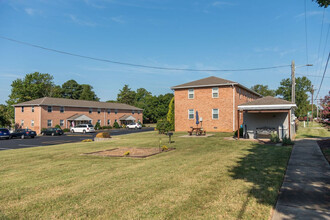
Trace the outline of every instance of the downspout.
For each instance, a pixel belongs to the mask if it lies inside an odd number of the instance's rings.
[[[233,92],[233,131],[235,131],[235,89],[234,84],[232,84]]]

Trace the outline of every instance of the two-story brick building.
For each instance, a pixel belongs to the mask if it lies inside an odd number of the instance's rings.
[[[237,123],[234,122],[237,116],[238,105],[251,101],[261,97],[261,95],[252,90],[247,88],[239,83],[212,76],[207,78],[202,79],[171,87],[174,91],[175,99],[175,131],[188,131],[192,127],[196,127],[196,119],[195,115],[197,110],[202,123],[198,125],[203,127],[206,131],[215,132],[231,132],[237,130]]]
[[[143,109],[132,106],[126,104],[92,101],[45,97],[25,102],[14,105],[15,109],[15,123],[24,128],[30,128],[40,134],[42,128],[53,127],[56,125],[60,125],[62,129],[69,128],[73,125],[85,123],[92,123],[94,126],[98,121],[101,126],[111,126],[117,121],[120,125],[132,122],[143,122]]]

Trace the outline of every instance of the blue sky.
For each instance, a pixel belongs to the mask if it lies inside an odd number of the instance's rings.
[[[330,45],[330,38],[326,44],[326,36],[330,22],[329,8],[324,10],[311,0],[307,0],[307,44],[308,52],[306,56],[305,17],[304,0],[278,0],[274,1],[256,0],[252,1],[240,0],[235,1],[209,0],[198,1],[148,0],[0,0],[0,35],[18,40],[51,48],[88,56],[132,63],[165,67],[208,69],[233,69],[288,65],[294,60],[298,66],[309,62],[315,66],[307,68],[297,68],[296,74],[322,75]],[[0,103],[5,103],[10,92],[12,81],[25,75],[36,71],[53,75],[56,84],[61,84],[70,79],[74,79],[79,83],[90,83],[102,101],[116,98],[118,92],[126,83],[134,90],[142,87],[156,95],[171,92],[170,87],[179,84],[213,75],[238,82],[248,87],[258,84],[265,84],[274,90],[278,87],[281,79],[290,77],[290,67],[259,71],[233,72],[211,72],[203,71],[197,72],[158,70],[124,66],[69,56],[22,45],[0,39]],[[330,89],[330,78],[325,78],[319,94],[323,97]],[[322,77],[310,77],[316,89],[319,85]],[[323,35],[320,34],[323,19]]]

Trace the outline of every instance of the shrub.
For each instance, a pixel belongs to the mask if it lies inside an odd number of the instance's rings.
[[[42,132],[46,131],[47,129],[46,128],[42,128],[41,131]]]
[[[99,122],[97,122],[94,127],[96,129],[94,130],[99,130],[101,127]]]
[[[107,132],[101,132],[97,134],[96,137],[97,138],[111,138],[110,134]]]
[[[128,151],[124,153],[123,156],[127,156],[130,155],[130,151]]]
[[[282,145],[285,146],[290,145],[294,145],[294,142],[292,142],[291,138],[287,138],[285,135],[282,141]]]
[[[239,132],[240,137],[243,137],[243,128],[240,128],[239,130],[240,134]],[[234,134],[235,137],[237,137],[237,129]]]
[[[142,127],[146,127],[146,125],[144,124],[142,124]],[[149,125],[149,127],[150,127],[150,126]]]
[[[277,133],[276,132],[272,132],[271,134],[270,141],[274,143],[279,143],[280,141],[280,140]]]
[[[121,127],[119,125],[118,122],[114,122],[113,127],[118,129],[119,128]]]
[[[92,142],[94,140],[90,139],[86,139],[82,140],[82,142]]]
[[[162,146],[162,151],[167,151],[168,149],[169,148],[165,145]]]
[[[70,132],[70,129],[66,128],[65,129],[64,127],[63,132]]]
[[[170,123],[167,120],[163,119],[159,119],[157,122],[156,129],[160,132],[158,133],[162,133],[162,134],[169,131],[171,127]]]
[[[55,128],[61,129],[60,125],[56,124],[58,125],[55,125]]]
[[[123,123],[122,128],[126,128],[126,125],[124,124]]]

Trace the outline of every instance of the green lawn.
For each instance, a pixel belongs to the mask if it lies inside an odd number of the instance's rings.
[[[298,128],[297,134],[296,135],[296,139],[303,138],[309,138],[326,137],[330,137],[330,132],[325,128],[321,126],[322,125],[316,122],[310,123],[309,124],[307,128],[307,122],[305,129],[303,126],[303,122],[300,122]]]
[[[218,133],[214,136],[206,138],[179,138],[183,133],[175,134],[173,140],[176,142],[170,145],[177,150],[160,154],[146,159],[114,158],[80,155],[84,153],[116,147],[157,147],[159,142],[159,135],[155,132],[149,132],[119,136],[107,143],[80,143],[2,151],[0,151],[0,219],[48,219],[52,218],[69,219],[95,218],[108,219],[267,219],[274,204],[281,184],[292,147],[283,147],[267,145],[261,145],[246,141],[227,141],[222,139],[229,134]],[[162,144],[167,140],[167,136],[162,136]]]

